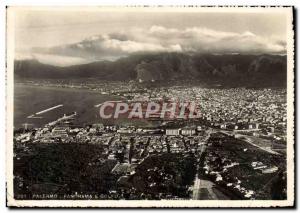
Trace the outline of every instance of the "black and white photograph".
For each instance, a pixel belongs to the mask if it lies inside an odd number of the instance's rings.
[[[6,159],[7,207],[142,207],[146,208],[217,207],[291,207],[295,205],[294,130],[294,53],[293,6],[240,7],[230,6],[201,7],[189,6],[56,7],[12,6],[6,8],[7,21],[6,120]]]

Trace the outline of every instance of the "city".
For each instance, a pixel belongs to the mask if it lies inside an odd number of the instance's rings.
[[[21,128],[15,130],[14,144],[15,154],[14,158],[16,171],[21,174],[14,174],[16,197],[24,199],[99,199],[222,199],[285,199],[286,195],[286,91],[282,89],[258,89],[232,88],[228,89],[174,86],[162,87],[147,87],[143,89],[141,84],[120,84],[112,89],[106,86],[107,94],[118,96],[120,100],[133,101],[157,101],[161,100],[176,101],[196,101],[201,116],[199,118],[183,120],[169,120],[159,119],[146,121],[147,125],[141,125],[132,118],[130,125],[124,125],[115,120],[109,124],[105,124],[99,119],[98,123],[81,124],[76,121],[78,114],[74,112],[68,115],[64,115],[56,120],[39,127],[25,125]],[[46,164],[38,171],[31,170],[32,164],[36,166],[42,161]],[[101,90],[94,86],[87,85],[82,89],[93,90]],[[60,161],[55,169],[49,164],[53,161]],[[46,157],[38,154],[47,152]],[[51,177],[44,176],[51,171]],[[52,86],[62,87],[61,83]],[[69,83],[62,86],[67,88]],[[70,165],[64,164],[71,161]],[[74,186],[76,182],[80,185]]]

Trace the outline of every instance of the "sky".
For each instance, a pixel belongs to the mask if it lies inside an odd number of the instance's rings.
[[[86,63],[99,60],[113,60],[139,52],[194,52],[218,54],[230,53],[251,54],[286,54],[286,25],[287,21],[286,13],[276,12],[234,12],[223,11],[215,12],[175,10],[166,12],[159,10],[115,10],[79,9],[73,10],[57,9],[48,10],[44,8],[32,10],[26,9],[16,10],[14,23],[16,59],[34,58],[44,63],[65,66]]]

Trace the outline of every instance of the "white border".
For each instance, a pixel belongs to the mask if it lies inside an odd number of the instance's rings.
[[[46,207],[259,207],[292,206],[294,203],[294,148],[293,150],[294,140],[293,132],[294,126],[294,86],[293,82],[294,78],[293,49],[293,38],[294,34],[292,30],[292,8],[274,8],[246,7],[242,8],[232,7],[221,7],[223,8],[213,7],[208,8],[200,7],[125,7],[90,7],[86,8],[80,7],[72,7],[68,9],[73,10],[108,10],[116,12],[122,10],[133,12],[137,10],[145,12],[154,11],[161,11],[168,12],[172,11],[203,12],[214,12],[219,11],[226,12],[230,11],[241,12],[259,12],[263,13],[276,11],[287,13],[287,26],[288,30],[287,37],[288,61],[287,84],[287,133],[287,149],[288,185],[287,189],[288,199],[284,201],[267,201],[263,200],[243,201],[229,201],[215,200],[217,201],[189,200],[185,201],[179,200],[148,201],[108,200],[78,200],[74,201],[58,200],[43,200],[39,201],[33,200],[15,200],[13,197],[13,166],[12,162],[13,158],[12,146],[13,130],[13,82],[14,38],[13,24],[14,22],[14,15],[18,10],[22,10],[22,7],[9,8],[7,16],[8,21],[7,30],[8,39],[7,44],[7,96],[6,101],[7,105],[6,110],[7,121],[6,130],[6,166],[7,188],[7,203],[9,206]],[[32,8],[33,10],[40,9],[49,9],[49,8]],[[50,9],[66,9],[62,8],[53,7]]]

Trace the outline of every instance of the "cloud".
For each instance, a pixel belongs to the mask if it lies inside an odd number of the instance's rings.
[[[85,39],[77,43],[49,48],[35,48],[31,51],[35,53],[56,55],[75,58],[80,62],[80,59],[88,61],[109,59],[110,60],[114,59],[134,53],[141,52],[189,52],[212,53],[219,54],[230,53],[253,54],[265,53],[274,54],[282,54],[286,52],[286,46],[285,41],[272,37],[263,37],[247,31],[241,33],[233,32],[218,31],[206,28],[195,27],[182,29],[168,28],[161,26],[153,26],[149,28],[131,28],[126,31],[115,32],[108,34],[97,35]]]
[[[248,31],[240,33],[217,31],[205,28],[187,28],[184,30],[179,30],[175,29],[165,28],[161,26],[153,26],[149,31],[148,35],[161,40],[165,41],[165,44],[176,43],[180,44],[182,47],[182,51],[192,51],[210,53],[272,53],[270,54],[282,53],[286,51],[286,48],[284,44],[269,38],[265,38]]]
[[[65,66],[69,66],[74,65],[87,63],[92,61],[87,60],[87,59],[75,57],[66,56],[49,54],[41,54],[35,53],[33,54],[16,54],[15,57],[16,60],[37,60],[42,63],[47,64],[64,67]]]

